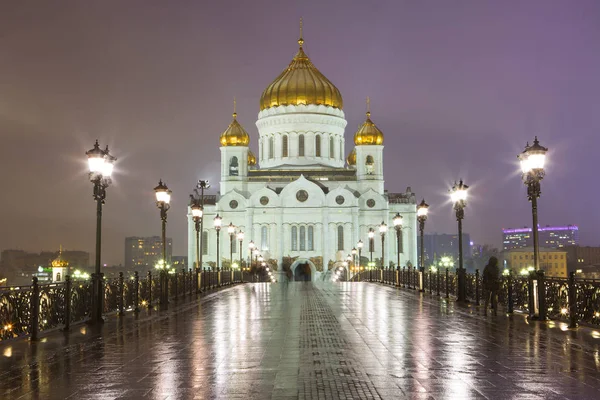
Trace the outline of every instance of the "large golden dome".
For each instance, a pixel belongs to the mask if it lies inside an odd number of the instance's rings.
[[[250,138],[248,134],[245,130],[239,123],[237,120],[237,115],[234,111],[233,116],[233,121],[229,125],[225,132],[222,133],[220,137],[220,142],[221,146],[248,146]]]
[[[343,105],[342,97],[339,91],[314,65],[303,50],[303,42],[302,35],[298,41],[300,47],[297,53],[286,69],[263,91],[260,102],[260,107],[261,111],[268,108],[283,105],[324,105],[342,109]]]
[[[366,111],[366,120],[355,134],[354,139],[355,145],[383,145],[384,136],[383,134],[372,121],[370,118],[370,111]]]

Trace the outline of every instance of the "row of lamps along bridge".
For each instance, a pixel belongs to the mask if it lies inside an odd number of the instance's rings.
[[[106,190],[112,182],[111,178],[117,158],[110,154],[107,146],[103,151],[97,140],[92,149],[86,152],[89,169],[89,178],[93,185],[93,196],[97,206],[95,269],[92,275],[92,298],[91,323],[102,322],[103,296],[103,274],[101,270],[101,230],[102,212],[106,197]],[[534,256],[534,265],[529,271],[540,271],[537,201],[541,194],[541,181],[545,175],[545,162],[548,149],[540,145],[536,136],[532,145],[527,144],[523,152],[518,155],[524,183],[527,187],[527,196],[532,205]],[[466,271],[463,264],[462,226],[467,199],[468,186],[461,180],[450,188],[450,195],[458,225],[459,257],[457,271],[458,283],[457,301],[466,301]],[[167,274],[171,266],[167,265],[166,248],[166,231],[167,213],[170,207],[171,191],[161,179],[154,189],[162,223],[162,258],[156,266],[160,270],[161,294],[161,306],[167,302]],[[204,190],[210,187],[208,180],[199,180],[189,202],[196,232],[196,274],[199,274],[202,263],[202,237],[199,233],[203,231]],[[232,268],[241,268],[244,233],[231,223],[226,227],[230,238],[230,260]],[[424,226],[427,219],[429,205],[424,200],[417,206],[417,220],[419,224],[420,240],[420,253],[419,282],[420,290],[423,291],[424,267]],[[252,264],[252,256],[256,261],[256,267],[262,267],[272,282],[276,280],[254,242],[248,244]],[[397,242],[397,265],[400,265],[402,217],[399,213],[393,219]],[[359,265],[364,243],[360,239],[344,263],[346,267],[352,261],[359,272],[363,267],[356,267],[355,259],[358,254]],[[222,218],[217,214],[213,221],[217,236],[217,255],[216,270],[220,270],[219,249],[220,232],[222,227]],[[368,232],[370,257],[369,268],[374,268],[373,255],[375,232],[371,227]],[[384,253],[385,238],[388,228],[383,221],[379,227],[382,245],[381,266],[385,266]],[[238,267],[233,261],[233,249],[235,238],[240,244],[240,257]],[[343,269],[337,268],[333,280],[339,280]],[[453,265],[450,259],[442,260],[441,266],[447,267]]]

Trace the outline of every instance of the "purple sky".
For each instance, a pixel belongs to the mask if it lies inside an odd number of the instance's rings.
[[[385,134],[384,168],[388,191],[404,191],[407,185],[432,205],[427,231],[455,232],[455,223],[446,190],[460,176],[473,188],[464,226],[475,242],[501,245],[501,228],[531,225],[530,208],[515,157],[535,134],[551,150],[540,206],[540,224],[578,224],[583,245],[600,245],[597,162],[600,142],[600,1],[548,1],[304,1],[300,2],[232,1],[120,1],[4,2],[0,7],[0,144],[2,200],[0,210],[0,249],[19,248],[34,251],[63,247],[94,252],[95,210],[84,155],[98,137],[119,159],[113,185],[109,190],[104,216],[104,262],[123,263],[124,236],[160,234],[160,222],[152,189],[162,177],[173,190],[173,206],[169,214],[168,234],[174,238],[174,254],[186,254],[186,206],[191,188],[199,177],[218,183],[219,163],[218,137],[231,120],[232,98],[237,96],[239,120],[251,135],[251,146],[257,154],[255,122],[262,90],[282,71],[297,50],[298,18],[304,16],[306,51],[318,68],[342,91],[347,122],[346,152],[350,151],[354,132],[364,118],[366,95],[371,97],[372,117]]]

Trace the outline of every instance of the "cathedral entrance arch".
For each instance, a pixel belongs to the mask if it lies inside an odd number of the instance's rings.
[[[291,269],[294,281],[298,282],[299,281],[313,281],[315,278],[316,268],[310,260],[306,259],[298,259],[292,264]]]

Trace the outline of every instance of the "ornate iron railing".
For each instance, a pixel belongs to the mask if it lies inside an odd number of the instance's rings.
[[[40,285],[34,277],[32,285],[16,287],[0,288],[0,341],[20,337],[30,337],[35,341],[39,332],[55,329],[69,329],[71,324],[83,322],[88,318],[91,308],[91,281],[78,280],[74,281],[69,278],[65,281]],[[159,274],[148,273],[142,277],[137,272],[132,276],[126,277],[121,273],[118,278],[105,279],[104,284],[104,297],[103,310],[104,314],[118,313],[122,315],[126,311],[138,312],[142,308],[150,308],[158,305],[160,285]],[[183,271],[168,275],[169,298],[173,299],[189,296],[218,287],[241,282],[242,271],[203,271],[196,275],[194,271]],[[254,276],[244,271],[244,282],[252,282]]]
[[[576,327],[578,322],[596,326],[600,326],[600,280],[593,280],[575,279],[574,273],[568,278],[545,277],[542,272],[525,277],[521,276],[516,277],[503,275],[498,293],[498,302],[505,306],[508,313],[518,310],[528,314],[533,314],[531,308],[534,303],[534,288],[538,297],[543,292],[543,300],[538,303],[537,310],[541,319],[545,316],[554,319],[568,320],[570,327]],[[388,269],[377,269],[362,271],[353,275],[348,281],[355,282],[363,281],[372,282],[378,282],[403,288],[420,289],[419,274],[418,268],[404,267],[396,270]],[[440,269],[436,271],[425,271],[423,278],[423,291],[443,297],[456,297],[458,280],[456,274],[444,269]],[[477,270],[475,274],[466,274],[466,287],[467,299],[478,305],[483,299],[486,294],[483,287],[481,274]]]

